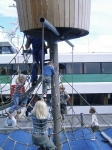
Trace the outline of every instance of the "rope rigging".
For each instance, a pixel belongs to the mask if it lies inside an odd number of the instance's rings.
[[[63,133],[64,135],[64,137],[62,137],[62,143],[60,140],[60,145],[65,145],[63,144],[68,143],[69,147],[70,150],[73,150],[70,143],[70,140],[78,140],[82,138],[83,139],[87,139],[89,140],[94,139],[98,144],[100,149],[102,150],[101,146],[100,145],[97,141],[96,139],[99,139],[100,141],[102,140],[95,135],[94,135],[92,131],[85,126],[87,125],[83,122],[85,128],[88,129],[88,133],[85,135],[83,134],[83,130],[81,129],[78,131],[82,132],[82,135],[78,137],[75,135],[74,130],[82,121],[81,120],[77,114],[75,114],[73,107],[73,106],[69,101],[70,107],[67,111],[68,113],[71,109],[72,111],[72,116],[69,120],[69,118],[66,114],[66,121],[62,121],[62,127],[59,133]],[[14,143],[13,148],[13,150],[15,150],[18,143],[19,144],[24,145],[26,148],[27,150],[29,146],[36,147],[34,144],[29,144],[29,140],[32,132],[32,122],[31,122],[30,126],[30,130],[31,131],[27,132],[21,128],[21,127],[17,125],[16,128],[12,129],[11,133],[8,136],[0,148],[1,150],[7,142],[9,140],[10,140]],[[25,97],[32,94],[35,88],[38,85],[38,89],[36,91],[34,95],[27,106],[28,109],[28,105],[29,106],[33,107],[31,103],[33,101],[34,97],[37,93],[39,89],[41,86],[42,84],[42,90],[43,88],[43,75],[42,73],[42,78],[40,75],[40,77],[36,85],[36,86],[35,86],[27,90],[28,87],[30,83],[29,83],[27,87],[24,95],[19,99],[21,99],[20,101]],[[25,132],[29,135],[27,135],[26,143],[19,142],[10,137],[15,130],[17,130],[17,128],[18,128],[24,132]],[[87,105],[91,107],[91,105],[78,93],[76,89],[74,89],[73,85],[67,82],[65,78],[61,75],[60,74],[60,78],[66,81],[66,83],[68,83],[71,88],[82,98]],[[11,106],[13,103],[12,101],[8,104],[3,103],[3,99],[2,101],[3,105],[1,107],[0,105],[0,110],[3,110]],[[68,131],[66,129],[64,125],[65,124],[66,124],[68,123],[70,124],[70,131]],[[108,127],[112,128],[111,127],[105,120],[96,112],[108,126]],[[59,118],[56,118],[56,120],[53,120],[52,123],[53,125],[55,122],[55,121],[61,118],[63,117],[59,116]],[[53,132],[49,134],[49,138],[50,137],[55,134],[59,134],[57,133],[53,133]],[[27,58],[27,60],[24,59],[24,62],[26,65],[29,58]],[[52,109],[59,107],[60,104],[59,103]],[[89,135],[92,134],[92,137],[88,138],[85,137],[88,135]],[[3,89],[3,86],[0,90],[1,90],[1,98],[2,96],[2,92],[5,91],[1,89]],[[54,94],[51,99],[56,96],[57,93]],[[54,85],[50,88],[55,88],[55,85]],[[63,84],[62,81],[58,84]],[[13,59],[14,59],[18,56],[16,55]],[[87,144],[89,149],[90,149],[89,145],[86,143]],[[26,119],[29,119],[29,117],[26,117]],[[49,109],[50,111],[51,107],[51,105]],[[76,147],[76,150],[79,148],[77,147]],[[44,40],[45,39],[41,40],[44,41]],[[12,77],[11,81],[13,79]],[[76,132],[77,130],[77,129],[75,130]],[[70,135],[69,133],[71,131]],[[43,61],[43,56],[42,59]],[[29,75],[29,70],[28,73]],[[42,93],[43,95],[43,90]],[[43,72],[43,68],[42,71]],[[77,118],[77,122],[76,120]],[[24,45],[24,42],[23,43]],[[33,63],[32,64],[33,66]]]

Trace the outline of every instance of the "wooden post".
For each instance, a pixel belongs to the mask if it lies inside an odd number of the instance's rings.
[[[59,71],[58,56],[58,45],[54,43],[55,44],[49,44],[50,48],[50,58],[53,62],[55,66],[55,72],[56,72],[55,76],[53,76],[51,85],[53,88],[51,90],[51,96],[53,97],[52,100],[52,105],[53,115],[54,125],[53,132],[54,134],[53,139],[54,143],[57,147],[57,150],[61,150],[62,149],[61,142],[61,121],[60,106],[60,99],[59,84]]]

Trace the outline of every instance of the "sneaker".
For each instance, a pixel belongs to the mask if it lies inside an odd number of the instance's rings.
[[[11,118],[12,116],[12,114],[8,111],[6,111],[7,117]]]
[[[46,98],[46,94],[45,95],[44,93],[43,98]]]
[[[32,86],[35,86],[37,83],[37,81],[33,82],[32,81]]]

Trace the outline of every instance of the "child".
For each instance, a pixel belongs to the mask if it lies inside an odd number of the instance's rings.
[[[97,132],[99,129],[99,124],[97,118],[95,114],[96,110],[94,107],[91,107],[89,111],[90,114],[91,112],[92,116],[91,128],[93,132]]]
[[[37,101],[32,111],[31,115],[33,123],[33,130],[32,139],[35,145],[40,146],[40,150],[42,148],[44,148],[48,150],[55,150],[56,148],[53,142],[49,139],[48,134],[48,124],[47,122],[49,118],[48,113],[48,109],[46,104],[43,99],[41,101]]]
[[[22,93],[22,87],[24,86],[26,79],[26,78],[23,74],[19,74],[19,75],[16,80],[16,83],[13,96],[12,98],[14,102],[14,105],[11,107],[10,108],[7,113],[9,114],[14,112],[17,108],[19,104],[19,98],[21,97]],[[21,102],[21,106],[24,107],[26,106],[28,98],[26,98]]]
[[[53,62],[49,62],[48,64],[44,66],[43,71],[43,98],[46,98],[47,90],[47,88],[50,88],[51,82],[51,76],[54,75],[55,75],[54,66]]]
[[[67,101],[68,101],[70,97],[65,90],[65,87],[62,85],[60,85],[60,108],[63,121],[64,119],[64,114],[67,114]]]
[[[8,113],[7,115],[9,116],[6,118],[4,127],[8,128],[12,128],[13,126],[13,129],[16,125],[16,120],[13,116]]]

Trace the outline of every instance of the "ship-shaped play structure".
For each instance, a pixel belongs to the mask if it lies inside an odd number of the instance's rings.
[[[53,139],[54,143],[57,147],[57,150],[62,150],[60,149],[67,150],[67,149],[74,150],[112,150],[112,129],[108,128],[107,130],[101,131],[94,133],[88,128],[84,127],[76,129],[75,126],[76,126],[75,122],[73,125],[73,118],[68,121],[71,123],[71,128],[67,129],[64,125],[67,123],[62,124],[60,114],[60,109],[59,105],[60,101],[59,86],[59,74],[58,53],[58,49],[57,42],[65,41],[73,48],[74,46],[69,40],[86,36],[89,32],[90,16],[91,0],[16,0],[18,13],[19,23],[21,32],[24,32],[25,35],[30,35],[36,37],[42,38],[42,40],[46,40],[49,44],[50,50],[50,60],[54,61],[55,66],[56,74],[52,81],[52,86],[51,93],[52,97],[53,125],[53,129],[51,126],[49,129],[49,135],[53,135]],[[17,130],[13,129],[9,134],[5,134],[1,133],[0,136],[0,149],[7,150],[35,150],[38,148],[32,143],[31,132],[31,128],[27,128],[27,131],[21,128]],[[33,91],[35,87],[28,90],[23,97],[29,94]],[[0,106],[1,110],[9,107],[8,103],[7,106],[1,107]],[[39,84],[40,80],[36,83]],[[75,114],[74,112],[74,117],[76,117]],[[9,104],[12,105],[13,102]],[[78,121],[82,122],[80,119]],[[2,131],[6,131],[6,129]],[[52,126],[52,124],[49,125]],[[52,138],[52,136],[49,137]],[[72,105],[71,108],[72,110]]]

